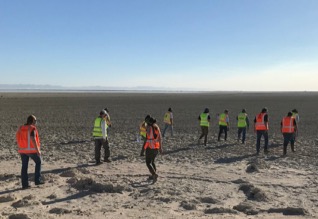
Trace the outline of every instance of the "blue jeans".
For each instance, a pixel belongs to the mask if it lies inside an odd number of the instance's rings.
[[[171,130],[171,136],[173,136],[173,126],[170,124],[165,123],[165,127],[163,131],[162,136],[164,137],[166,131],[169,127]]]
[[[37,154],[19,154],[21,155],[22,165],[21,173],[22,187],[25,187],[29,185],[28,180],[28,168],[29,158],[31,158],[35,163],[35,173],[34,180],[36,184],[41,182],[41,157]]]
[[[241,139],[241,135],[242,135],[242,143],[245,143],[246,133],[246,127],[239,127],[238,130],[238,140],[240,140]]]

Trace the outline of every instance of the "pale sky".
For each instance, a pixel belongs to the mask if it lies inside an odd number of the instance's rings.
[[[96,86],[132,88],[142,86],[161,87],[165,89],[216,91],[318,91],[318,8],[318,0],[162,0],[158,1],[142,0],[96,0],[92,1],[82,0],[56,0],[52,1],[34,0],[0,0],[0,84],[45,84],[71,87]]]

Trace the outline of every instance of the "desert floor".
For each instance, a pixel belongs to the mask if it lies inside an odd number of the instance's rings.
[[[117,218],[273,218],[318,218],[318,187],[317,165],[318,93],[303,92],[299,93],[161,93],[12,93],[1,92],[0,97],[0,149],[0,218]],[[21,190],[20,175],[21,163],[15,140],[15,134],[19,126],[25,123],[29,114],[34,114],[38,121],[38,128],[41,139],[43,158],[42,173],[46,183],[40,186],[34,186],[33,179],[34,163],[30,160],[29,171],[31,189]],[[163,115],[171,106],[174,114],[174,137],[167,133],[163,143],[164,154],[158,156],[156,160],[159,178],[155,184],[147,180],[149,173],[143,157],[139,156],[142,143],[137,141],[138,127],[146,115],[150,114],[157,118],[158,124],[163,129]],[[246,108],[252,125],[254,117],[265,106],[269,111],[270,128],[269,135],[269,154],[256,156],[255,135],[251,126],[244,145],[237,142],[237,131],[235,118],[242,108]],[[109,136],[112,162],[94,166],[94,144],[92,137],[93,120],[105,106],[109,109],[113,125],[110,129]],[[280,121],[292,108],[297,108],[300,114],[299,133],[296,144],[296,153],[292,153],[288,147],[287,157],[282,157],[282,136],[280,132]],[[207,146],[197,144],[200,133],[198,116],[208,106],[212,119]],[[216,113],[222,113],[225,108],[229,110],[231,127],[227,141],[217,141],[218,128],[216,118]]]

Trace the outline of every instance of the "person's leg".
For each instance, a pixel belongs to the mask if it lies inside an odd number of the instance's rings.
[[[241,138],[242,128],[238,128],[238,133],[237,138],[238,142]]]
[[[257,154],[259,154],[260,148],[260,143],[262,135],[262,132],[258,130],[257,132],[257,136],[256,149]]]
[[[95,139],[95,158],[96,164],[99,164],[100,162],[100,155],[101,151],[102,139]]]
[[[27,188],[29,186],[28,179],[28,168],[29,156],[25,154],[20,154],[22,163],[21,174],[22,189],[23,188]]]
[[[37,154],[30,154],[31,159],[35,162],[35,175],[34,180],[36,185],[40,184],[42,183],[41,174],[41,157]]]
[[[153,175],[155,174],[155,170],[153,168],[151,164],[153,160],[153,155],[154,157],[153,152],[153,150],[148,148],[146,150],[146,164],[150,173]]]
[[[164,129],[162,133],[162,137],[164,137],[166,131],[169,125],[166,123],[165,122],[165,126]]]
[[[202,139],[205,135],[205,127],[204,126],[200,126],[201,128],[201,134],[199,138],[200,139]]]
[[[204,144],[206,147],[207,141],[208,131],[208,127],[205,127],[204,130]]]
[[[171,136],[173,136],[173,125],[170,125],[171,132]]]
[[[295,133],[292,133],[290,143],[291,141],[291,148],[292,152],[295,152],[295,146],[294,148],[295,140]]]
[[[157,172],[157,171],[155,163],[155,159],[158,153],[158,150],[153,150],[153,155],[152,159],[151,164],[155,172]]]
[[[219,126],[218,140],[219,142],[220,140],[221,135],[222,133],[222,126]]]
[[[244,128],[246,127],[242,128],[242,143],[244,144],[245,143],[246,135],[246,128]]]
[[[110,162],[109,158],[110,156],[110,152],[108,139],[107,137],[105,142],[103,142],[104,154],[104,161],[106,162]]]
[[[287,153],[287,147],[289,140],[286,133],[283,133],[284,140],[283,145],[283,155],[286,155]]]
[[[224,133],[225,133],[224,139],[226,142],[227,138],[227,129],[228,127],[227,126],[223,126]]]
[[[268,131],[264,131],[263,134],[265,140],[264,151],[266,154],[268,151]]]

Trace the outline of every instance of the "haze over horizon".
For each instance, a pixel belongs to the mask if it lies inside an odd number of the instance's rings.
[[[193,1],[167,1],[153,2],[145,0],[104,1],[100,0],[89,2],[83,0],[55,1],[30,0],[32,1],[0,1],[0,84],[15,85],[19,84],[44,85],[68,87],[116,87],[123,88],[150,87],[177,90],[212,91],[318,91],[318,30],[316,22],[318,18],[318,0],[283,0],[253,1],[249,0],[233,1]]]

